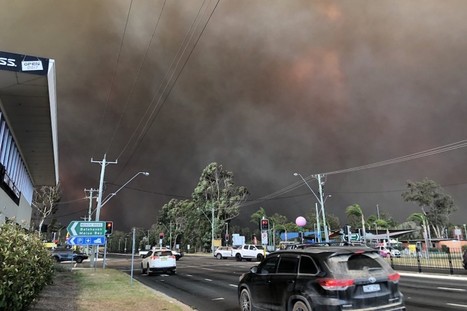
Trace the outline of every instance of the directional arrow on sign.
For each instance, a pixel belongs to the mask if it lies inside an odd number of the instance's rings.
[[[103,236],[106,232],[105,221],[73,221],[67,226],[67,230],[71,236]]]
[[[76,236],[78,233],[76,231],[76,227],[78,224],[78,222],[77,221],[73,221],[71,224],[71,226],[69,230],[68,231],[72,236]]]
[[[106,236],[72,236],[67,240],[67,244],[72,245],[101,245],[105,244],[106,240]]]

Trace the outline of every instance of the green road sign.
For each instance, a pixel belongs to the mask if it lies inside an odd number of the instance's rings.
[[[104,236],[106,231],[106,221],[73,221],[67,226],[67,230],[71,236]]]
[[[356,241],[360,240],[360,235],[357,233],[352,233],[351,236],[351,241]]]

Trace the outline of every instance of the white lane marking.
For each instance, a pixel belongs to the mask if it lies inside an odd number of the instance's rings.
[[[236,287],[237,289],[238,285],[234,284],[229,284],[229,286],[234,287]]]
[[[451,291],[465,292],[467,290],[465,289],[457,288],[441,287],[437,287],[437,289]]]
[[[457,304],[451,303],[447,303],[447,305],[458,307],[465,308],[467,308],[467,305]]]
[[[213,298],[212,301],[216,301],[223,300],[225,299],[222,297],[218,297],[220,298]]]
[[[205,278],[206,281],[208,281],[212,282],[212,279],[209,279]]]
[[[187,276],[192,277],[194,276],[190,274],[186,274]]]
[[[201,267],[201,269],[212,271],[217,271],[214,269],[209,268]]]

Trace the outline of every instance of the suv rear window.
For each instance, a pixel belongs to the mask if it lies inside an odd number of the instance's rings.
[[[360,253],[358,254],[346,254],[329,257],[327,261],[327,264],[336,276],[349,277],[357,278],[358,277],[376,276],[380,274],[385,275],[393,269],[376,253]]]
[[[154,256],[171,256],[172,254],[172,252],[170,251],[156,251],[154,254]]]

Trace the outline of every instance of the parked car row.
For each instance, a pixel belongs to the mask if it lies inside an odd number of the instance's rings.
[[[221,259],[234,258],[238,261],[242,261],[244,259],[248,261],[255,260],[259,261],[263,260],[265,256],[269,254],[263,246],[251,244],[245,244],[241,246],[231,247],[223,246],[219,247],[215,250],[214,255],[217,259]]]
[[[397,249],[389,247],[381,246],[380,246],[376,249],[378,249],[380,255],[385,258],[388,257],[394,257],[398,258],[401,257],[401,252]]]

